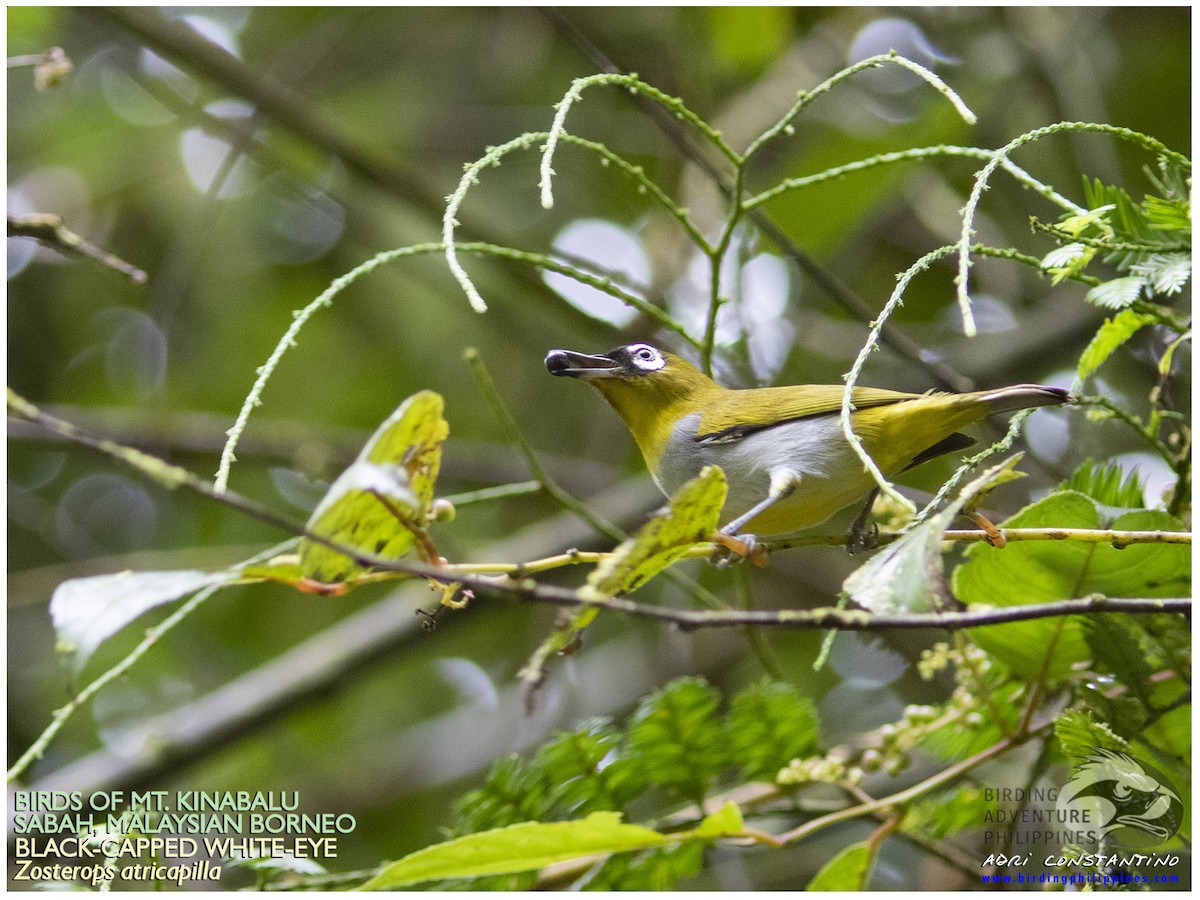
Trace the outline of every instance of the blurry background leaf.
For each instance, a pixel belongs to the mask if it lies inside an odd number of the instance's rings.
[[[60,585],[51,597],[50,610],[61,651],[72,653],[75,671],[81,670],[96,648],[108,638],[150,610],[209,586],[236,581],[241,576],[238,571],[207,572],[182,570],[154,572],[126,572],[71,580]]]
[[[746,780],[761,780],[773,783],[778,772],[794,759],[806,757],[815,749],[820,730],[816,712],[811,701],[801,695],[790,685],[777,682],[763,681],[744,690],[734,699],[727,724],[729,742]]]

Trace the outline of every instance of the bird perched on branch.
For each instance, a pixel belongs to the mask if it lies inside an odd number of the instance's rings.
[[[549,352],[544,363],[551,374],[582,379],[597,388],[628,426],[658,487],[668,496],[710,464],[722,467],[728,480],[728,493],[718,541],[740,553],[754,549],[755,537],[779,536],[818,525],[844,508],[867,497],[868,503],[851,531],[850,548],[863,550],[874,542],[866,526],[876,483],[844,436],[838,420],[844,391],[843,385],[799,385],[737,390],[724,388],[682,358],[643,343],[633,343],[599,356],[558,349]],[[980,392],[915,394],[863,387],[853,389],[851,423],[867,452],[887,478],[943,454],[960,450],[974,442],[958,430],[990,414],[1070,402],[1072,396],[1061,388],[1024,384]]]

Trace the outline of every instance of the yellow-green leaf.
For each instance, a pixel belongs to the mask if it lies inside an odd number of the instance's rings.
[[[308,530],[381,557],[398,558],[408,551],[424,532],[430,512],[448,426],[443,417],[443,401],[440,395],[424,390],[405,400],[371,437],[355,461],[336,480],[309,519]],[[325,584],[345,582],[363,570],[351,559],[313,540],[302,539],[299,550],[302,577]]]
[[[805,891],[860,891],[865,889],[869,879],[873,856],[870,846],[864,842],[848,845],[827,862],[808,885]]]
[[[717,527],[720,512],[724,505],[727,491],[726,477],[720,467],[710,466],[702,470],[699,475],[681,487],[672,497],[667,508],[655,514],[637,534],[621,544],[597,566],[590,575],[586,589],[594,596],[609,597],[635,590],[655,575],[675,562],[692,546],[708,540]]]
[[[1128,309],[1125,309],[1102,324],[1080,357],[1077,368],[1077,375],[1081,380],[1088,377],[1120,346],[1128,340],[1141,328],[1156,321],[1154,316]]]
[[[735,836],[743,833],[745,826],[739,807],[732,801],[727,801],[719,810],[707,816],[691,834],[697,838],[711,838]]]
[[[363,890],[393,889],[432,880],[506,874],[539,869],[551,864],[586,856],[658,847],[677,840],[645,827],[621,823],[621,814],[614,812],[595,812],[580,820],[548,823],[527,822],[470,835],[424,848],[393,863],[362,886]]]

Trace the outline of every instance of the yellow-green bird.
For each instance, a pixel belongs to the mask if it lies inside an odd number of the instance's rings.
[[[721,520],[723,535],[779,536],[818,525],[840,510],[874,494],[875,482],[845,439],[839,423],[844,385],[799,385],[737,390],[724,388],[682,358],[643,343],[633,343],[599,356],[558,349],[549,352],[544,363],[551,374],[579,378],[595,386],[627,424],[658,487],[668,496],[710,464],[722,467],[728,480],[728,496]],[[887,478],[939,455],[962,449],[974,442],[958,430],[990,414],[1065,403],[1073,399],[1065,389],[1028,384],[976,392],[915,394],[863,387],[854,388],[851,422],[864,447]],[[852,547],[870,545],[864,532],[870,504],[851,531]]]

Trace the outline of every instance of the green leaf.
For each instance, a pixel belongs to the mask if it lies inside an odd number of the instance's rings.
[[[1138,470],[1133,468],[1127,475],[1120,464],[1112,461],[1102,464],[1089,459],[1083,462],[1058,489],[1071,490],[1084,494],[1103,506],[1127,509],[1140,509],[1145,507],[1144,491]]]
[[[1129,306],[1137,300],[1146,286],[1146,280],[1139,276],[1126,276],[1109,281],[1091,288],[1087,293],[1085,299],[1089,302],[1101,307],[1113,309],[1121,309]]]
[[[544,771],[546,780],[554,786],[554,800],[573,815],[599,810],[619,810],[645,790],[647,783],[639,765],[634,761],[620,754],[622,737],[619,731],[605,720],[591,720],[575,731],[560,733],[540,748],[533,764]]]
[[[1179,199],[1173,200],[1147,195],[1143,201],[1143,210],[1147,220],[1153,227],[1166,232],[1187,232],[1190,240],[1191,223],[1190,212],[1190,202],[1185,191]]]
[[[1079,379],[1086,379],[1104,363],[1115,350],[1127,341],[1141,328],[1157,321],[1156,317],[1149,314],[1128,309],[1124,309],[1115,316],[1104,322],[1081,355],[1077,367],[1077,375]]]
[[[865,842],[848,845],[826,863],[807,886],[805,891],[861,891],[866,889],[874,857],[871,847]]]
[[[709,466],[684,485],[672,496],[666,509],[656,513],[638,533],[621,544],[594,569],[584,590],[594,596],[609,597],[635,590],[659,572],[670,566],[696,544],[707,541],[717,527],[719,515],[726,499],[727,485],[724,473],[719,467]]]
[[[578,889],[586,891],[664,891],[675,890],[678,880],[696,875],[704,867],[703,844],[697,840],[676,845],[634,853],[612,855],[588,875]]]
[[[744,821],[739,808],[733,801],[727,801],[720,809],[704,818],[698,827],[691,832],[692,837],[700,839],[737,836],[743,833],[745,828]]]
[[[901,830],[907,833],[918,835],[925,840],[940,840],[950,837],[966,829],[979,828],[982,810],[987,808],[983,800],[984,794],[981,788],[970,785],[963,785],[949,791],[925,796],[912,805],[903,819]]]
[[[1098,672],[1112,674],[1135,697],[1145,705],[1153,671],[1146,658],[1141,629],[1136,621],[1124,621],[1133,618],[1110,615],[1094,615],[1086,618],[1084,623],[1085,637],[1092,653],[1093,669]]]
[[[363,890],[394,889],[433,880],[513,873],[539,869],[552,864],[591,855],[613,853],[662,846],[673,839],[645,827],[622,823],[620,813],[596,811],[581,820],[549,823],[527,822],[462,837],[419,850],[388,866],[362,886]]]
[[[1124,750],[1129,746],[1126,741],[1114,733],[1108,725],[1097,721],[1088,710],[1070,709],[1058,716],[1055,720],[1054,726],[1055,736],[1065,755],[1072,761],[1072,765],[1087,758],[1098,748],[1112,750]]]
[[[732,754],[741,768],[745,780],[775,781],[777,773],[795,759],[807,757],[815,749],[819,735],[819,725],[816,710],[811,701],[801,695],[790,685],[779,682],[765,681],[748,687],[735,696],[727,721],[727,730]]]
[[[587,891],[616,890],[662,891],[674,889],[679,879],[697,874],[703,866],[703,847],[705,842],[715,838],[742,835],[745,825],[736,804],[727,802],[720,810],[705,818],[697,828],[691,831],[675,833],[671,837],[684,843],[649,850],[639,853],[614,855],[590,873],[578,887]]]
[[[944,608],[950,598],[944,582],[942,550],[943,535],[963,508],[976,502],[989,491],[1005,482],[1021,476],[1014,468],[1024,454],[1015,454],[1001,463],[988,469],[962,489],[958,497],[939,512],[875,554],[845,580],[843,590],[859,605],[877,614],[920,612]]]
[[[637,761],[648,780],[676,793],[684,800],[699,801],[716,775],[726,766],[728,750],[716,711],[720,699],[717,691],[701,679],[679,678],[643,700],[629,724],[629,756]]]
[[[512,756],[499,760],[493,764],[482,787],[465,795],[459,802],[456,809],[456,829],[460,834],[483,831],[527,821],[551,818],[554,803],[553,790],[544,767],[535,765],[517,756]]]
[[[336,480],[308,520],[309,531],[385,558],[400,558],[425,533],[448,426],[443,417],[443,400],[437,393],[422,391],[406,399],[372,436],[353,463]],[[364,570],[345,555],[305,538],[299,548],[302,576],[326,584],[346,582]]]
[[[210,586],[233,583],[241,579],[242,573],[235,569],[217,572],[203,572],[198,570],[126,572],[68,580],[57,586],[50,599],[50,613],[57,636],[58,650],[73,653],[75,671],[80,670],[101,643],[150,610]]]
[[[860,606],[877,614],[921,612],[945,608],[950,598],[945,586],[942,555],[943,534],[958,515],[961,504],[955,503],[908,531],[898,539],[879,550],[845,580],[843,588],[852,600]]]
[[[1142,544],[1118,549],[1110,545],[1067,541],[1011,542],[1001,550],[979,543],[966,552],[966,561],[956,568],[952,580],[953,592],[967,605],[998,607],[1042,603],[1097,594],[1116,597],[1178,597],[1190,594],[1190,550],[1186,545]],[[1015,671],[1038,672],[1045,660],[1051,680],[1068,677],[1073,663],[1091,657],[1078,616],[1032,620],[973,630],[972,639]],[[1004,523],[1007,528],[1101,528],[1100,512],[1093,500],[1077,492],[1062,490],[1023,509]],[[1111,523],[1111,528],[1126,530],[1182,530],[1181,522],[1162,511],[1127,512]]]

